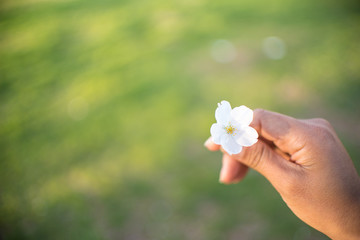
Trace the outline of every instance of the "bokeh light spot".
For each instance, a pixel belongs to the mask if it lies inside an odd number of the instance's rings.
[[[232,62],[236,59],[237,55],[237,51],[235,47],[230,41],[221,39],[222,40],[217,40],[212,44],[211,51],[211,55],[213,59],[217,62],[222,63],[227,63]]]
[[[263,43],[262,48],[265,55],[269,58],[274,60],[278,60],[284,58],[286,54],[286,47],[284,42],[282,39],[272,36],[274,37],[268,37],[263,40]]]

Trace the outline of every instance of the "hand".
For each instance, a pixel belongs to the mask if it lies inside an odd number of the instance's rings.
[[[360,179],[350,157],[331,126],[326,120],[320,119],[299,120],[273,112],[257,109],[254,113],[254,118],[251,126],[255,128],[259,134],[259,141],[251,147],[245,147],[241,153],[234,155],[227,154],[220,146],[213,143],[210,137],[204,145],[211,151],[223,150],[223,162],[219,180],[224,183],[234,183],[240,181],[246,174],[249,167],[254,169],[266,177],[280,194],[290,209],[304,222],[334,239],[360,239]]]

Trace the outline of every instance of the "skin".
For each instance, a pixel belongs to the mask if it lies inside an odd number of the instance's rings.
[[[256,129],[259,134],[259,141],[251,147],[244,147],[241,153],[234,155],[229,155],[218,145],[212,142],[210,137],[204,145],[211,151],[223,151],[222,166],[220,174],[220,182],[227,184],[239,182],[244,178],[249,168],[255,169],[268,179],[294,214],[307,224],[335,240],[347,239],[345,240],[360,239],[360,180],[352,161],[331,125],[325,119],[313,119],[301,120],[280,114],[256,108],[254,112],[254,118],[251,126]]]

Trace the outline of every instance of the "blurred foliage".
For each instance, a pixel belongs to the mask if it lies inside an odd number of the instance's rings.
[[[217,184],[220,153],[208,153],[202,145],[209,134],[217,102],[226,99],[234,105],[246,105],[252,108],[261,107],[302,118],[311,117],[325,117],[334,125],[359,170],[360,148],[360,80],[360,14],[358,1],[321,1],[184,0],[180,1],[110,0],[7,0],[0,3],[0,228],[3,239],[252,239],[328,239],[321,234],[305,225],[293,215],[267,181],[253,170],[241,184],[228,186]],[[227,63],[217,62],[211,55],[212,44],[219,39],[225,39],[234,45],[237,58]],[[268,59],[262,49],[262,41],[268,36],[278,36],[286,45],[286,55],[281,60]]]

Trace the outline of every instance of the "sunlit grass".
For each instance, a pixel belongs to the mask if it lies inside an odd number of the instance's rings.
[[[217,102],[226,99],[234,105],[244,104],[252,108],[260,107],[299,117],[326,117],[332,122],[354,158],[359,155],[358,140],[359,97],[360,60],[359,33],[355,30],[360,20],[350,2],[340,3],[335,1],[303,2],[275,1],[270,4],[262,1],[144,1],[6,1],[0,5],[0,126],[1,232],[8,239],[280,239],[327,239],[301,222],[287,208],[270,184],[258,174],[253,172],[240,185],[226,186],[217,183],[221,154],[207,152],[202,145],[209,134]],[[263,51],[263,40],[274,35],[285,43],[286,53],[280,60],[269,59]],[[212,54],[213,46],[220,39],[231,44],[223,63]]]

